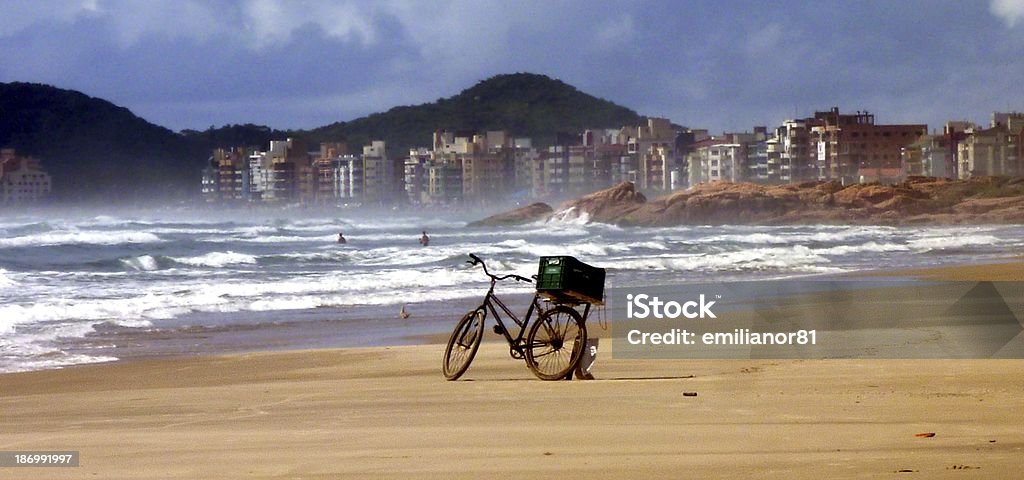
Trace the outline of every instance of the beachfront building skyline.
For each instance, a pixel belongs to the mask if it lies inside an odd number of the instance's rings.
[[[950,121],[940,133],[928,134],[926,124],[877,124],[871,112],[841,113],[836,106],[806,118],[788,119],[772,130],[758,125],[752,131],[711,135],[705,130],[678,127],[666,119],[650,118],[640,125],[588,129],[577,135],[556,134],[550,144],[538,147],[532,138],[516,137],[502,130],[452,132],[441,128],[432,133],[430,147],[410,147],[407,155],[391,156],[385,140],[374,140],[361,147],[361,154],[350,154],[345,142],[326,142],[310,153],[295,139],[271,141],[267,152],[249,146],[215,150],[203,178],[203,196],[212,201],[251,201],[315,204],[424,205],[476,205],[529,198],[555,200],[582,195],[623,181],[634,182],[641,190],[657,194],[717,181],[779,184],[834,180],[843,183],[897,183],[915,175],[959,179],[982,175],[1021,175],[1024,114],[995,112],[987,129],[968,122]]]

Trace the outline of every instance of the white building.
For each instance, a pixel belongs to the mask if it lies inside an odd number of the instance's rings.
[[[0,179],[0,200],[5,204],[11,204],[34,203],[46,198],[51,192],[51,176],[41,168],[38,161],[34,159],[13,156],[13,151],[9,151],[10,155],[4,155],[5,159],[2,165],[4,173]]]

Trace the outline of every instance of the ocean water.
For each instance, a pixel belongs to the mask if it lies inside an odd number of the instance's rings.
[[[885,226],[697,226],[666,228],[621,228],[576,218],[504,228],[466,228],[467,218],[410,215],[394,212],[370,216],[250,212],[216,218],[161,214],[0,216],[0,372],[40,369],[150,355],[238,351],[252,349],[398,344],[446,331],[486,290],[486,276],[465,262],[470,251],[486,259],[492,271],[534,275],[539,255],[572,255],[593,265],[607,268],[610,288],[695,282],[827,276],[872,269],[914,267],[986,261],[1019,254],[1024,243],[1024,226],[889,227]],[[531,290],[529,285],[510,283],[500,291],[524,298]],[[425,228],[433,240],[426,249],[416,242]],[[338,231],[345,231],[347,245],[335,244]],[[396,316],[402,305],[412,314],[408,320]]]

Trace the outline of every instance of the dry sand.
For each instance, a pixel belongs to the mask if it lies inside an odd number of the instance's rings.
[[[534,379],[522,361],[510,360],[504,343],[486,342],[463,381],[445,382],[440,374],[441,345],[259,353],[227,356],[133,361],[0,376],[0,450],[80,450],[80,468],[0,468],[0,479],[94,478],[109,479],[328,478],[1019,478],[1024,464],[1024,360],[935,360],[612,360],[609,345],[603,342],[593,381],[545,382]],[[914,436],[934,431],[934,438]]]

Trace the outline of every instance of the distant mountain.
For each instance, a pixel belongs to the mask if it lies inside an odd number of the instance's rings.
[[[227,125],[217,128],[212,127],[204,131],[185,130],[180,133],[192,144],[205,150],[206,155],[214,148],[228,148],[240,146],[261,146],[265,148],[271,140],[280,140],[292,137],[304,138],[307,133],[303,131],[276,130],[266,126],[250,124],[242,125]]]
[[[55,197],[62,200],[188,198],[198,192],[200,173],[213,148],[239,146],[264,146],[271,140],[297,136],[311,146],[324,141],[347,141],[354,151],[370,140],[385,139],[391,155],[400,155],[411,146],[428,146],[433,130],[474,131],[504,129],[515,135],[532,137],[537,145],[549,144],[559,132],[576,133],[590,127],[614,127],[641,122],[642,117],[634,111],[584,93],[563,82],[540,74],[518,73],[491,77],[452,97],[417,106],[403,106],[379,113],[306,131],[284,131],[251,124],[226,126],[202,131],[188,130],[178,133],[150,123],[125,108],[79,92],[31,83],[0,83],[0,147],[15,147],[21,155],[37,156],[53,177]]]
[[[350,145],[363,143],[373,139],[386,139],[391,152],[401,152],[409,146],[430,145],[432,132],[441,128],[454,131],[479,131],[504,129],[515,135],[531,137],[540,145],[552,142],[558,132],[577,133],[587,128],[602,127],[619,127],[640,122],[642,118],[637,112],[582,92],[570,85],[543,75],[524,73],[498,75],[484,80],[454,96],[415,106],[402,106],[347,122],[336,123],[309,131],[308,138],[313,142],[348,139]]]
[[[38,157],[52,176],[55,195],[60,199],[87,199],[103,192],[134,198],[170,196],[181,196],[189,186],[198,182],[198,170],[201,166],[201,153],[182,136],[168,129],[149,123],[123,107],[73,91],[38,84],[22,83],[0,83],[0,146],[16,148],[19,154]]]

